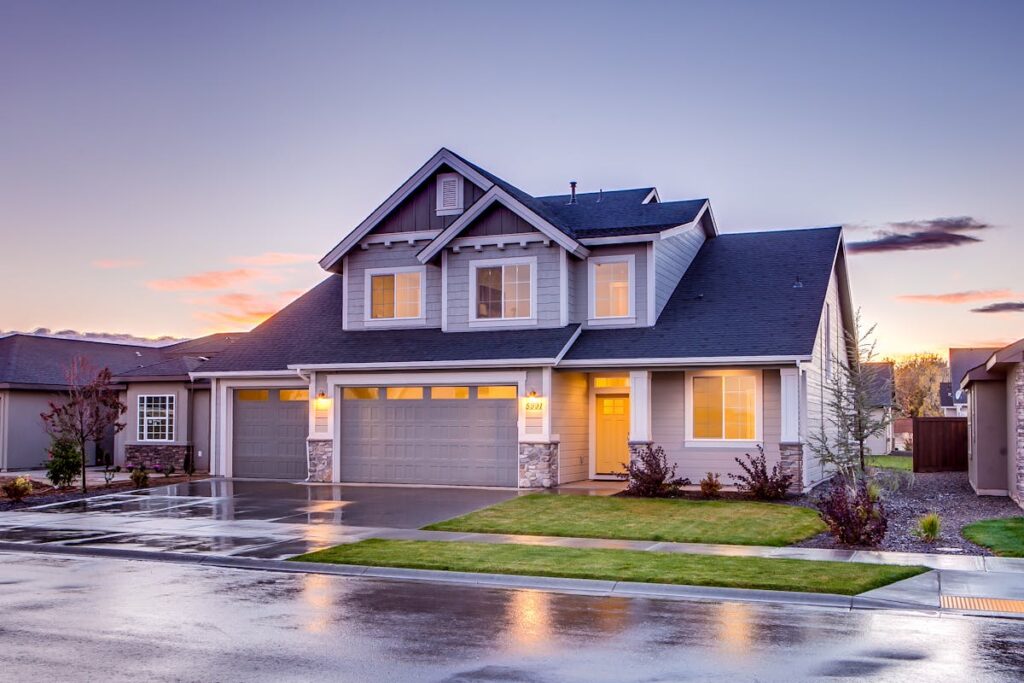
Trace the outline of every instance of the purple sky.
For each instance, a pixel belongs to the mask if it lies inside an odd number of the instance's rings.
[[[1024,180],[1024,2],[942,3],[497,3],[7,2],[0,4],[0,310],[0,329],[67,328],[157,336],[246,328],[321,279],[315,261],[443,144],[535,194],[561,193],[574,178],[584,191],[656,184],[663,200],[709,196],[722,231],[847,224],[849,242],[874,242],[851,258],[855,302],[877,326],[881,348],[892,353],[1009,341],[1024,336]]]

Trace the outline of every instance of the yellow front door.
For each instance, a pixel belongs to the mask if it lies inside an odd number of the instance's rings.
[[[624,472],[623,464],[629,461],[628,443],[630,426],[629,419],[629,395],[597,395],[596,400],[595,432],[596,448],[595,474],[618,474]]]

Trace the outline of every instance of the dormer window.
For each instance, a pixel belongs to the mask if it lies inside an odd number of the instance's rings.
[[[443,216],[460,214],[464,211],[463,188],[463,179],[458,173],[442,173],[437,176],[436,189],[436,215]]]
[[[590,299],[589,304],[589,319],[591,324],[631,322],[636,319],[633,307],[634,255],[618,255],[613,256],[592,257],[588,261]]]

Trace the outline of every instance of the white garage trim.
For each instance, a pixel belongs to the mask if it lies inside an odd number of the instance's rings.
[[[309,388],[309,382],[303,382],[292,373],[292,379],[265,378],[261,379],[229,379],[221,378],[213,381],[211,387],[211,409],[216,435],[212,435],[210,461],[211,475],[228,477],[232,476],[232,408],[232,391],[237,388],[267,387],[272,388]]]

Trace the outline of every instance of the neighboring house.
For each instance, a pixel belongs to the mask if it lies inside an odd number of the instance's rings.
[[[1008,495],[1024,508],[1024,338],[1000,349],[994,349],[976,366],[966,371],[958,386],[967,393],[969,436],[969,478],[972,486],[979,495]]]
[[[968,371],[986,361],[997,348],[974,347],[970,348],[949,348],[948,353],[948,360],[950,372],[950,382],[940,386],[940,401],[944,417],[966,417],[968,413],[968,406],[967,395],[961,388],[961,381]]]
[[[660,444],[681,475],[697,481],[708,472],[737,472],[735,460],[763,445],[770,463],[780,462],[804,490],[827,476],[803,442],[823,422],[824,378],[836,371],[834,357],[846,358],[844,340],[853,320],[841,227],[720,235],[707,199],[663,203],[654,188],[575,194],[535,197],[442,148],[320,261],[328,278],[191,375],[212,382],[213,409],[211,470],[214,475],[319,481],[541,487],[591,478],[617,478],[630,455],[630,445]]]
[[[864,364],[870,376],[869,391],[872,409],[872,418],[886,423],[884,431],[868,440],[866,444],[872,454],[887,454],[895,450],[895,438],[893,414],[893,408],[895,395],[894,376],[894,364],[890,362],[876,362]]]
[[[123,419],[127,429],[101,442],[100,448],[118,464],[139,461],[138,445],[141,440],[160,449],[178,448],[197,443],[197,468],[202,469],[208,452],[209,394],[208,382],[191,380],[187,374],[240,335],[217,335],[160,347],[21,334],[13,334],[0,338],[0,471],[37,468],[44,466],[50,441],[39,415],[48,410],[49,402],[63,401],[68,390],[66,371],[73,358],[83,357],[97,370],[107,367],[115,374],[114,381],[129,409]],[[96,465],[96,453],[90,445],[86,463]],[[139,405],[148,406],[148,411],[140,417]],[[195,413],[199,416],[193,421],[189,416]]]

